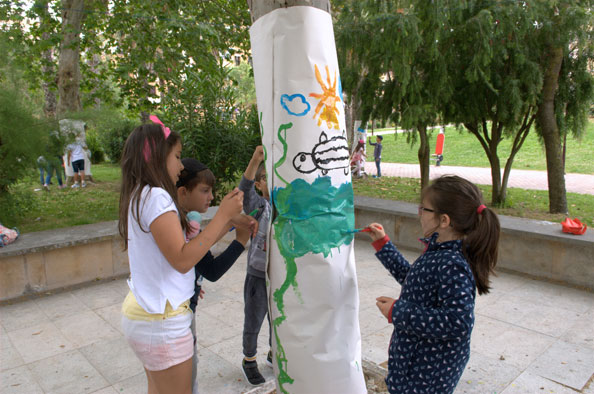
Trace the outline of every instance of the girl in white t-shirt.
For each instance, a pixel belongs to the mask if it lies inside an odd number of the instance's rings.
[[[162,125],[154,124],[145,124],[136,128],[127,139],[122,156],[122,181],[120,201],[119,230],[127,247],[130,267],[129,293],[122,307],[122,325],[125,337],[143,364],[147,375],[149,394],[177,393],[191,394],[191,361],[194,349],[190,326],[193,315],[189,306],[189,299],[193,296],[195,276],[193,267],[223,235],[234,225],[240,225],[236,216],[242,212],[243,193],[236,189],[224,197],[214,218],[202,232],[189,242],[185,243],[186,215],[179,207],[175,185],[183,168],[180,158],[182,149],[180,136]],[[256,230],[255,220],[249,224]],[[153,115],[150,120],[160,123]]]

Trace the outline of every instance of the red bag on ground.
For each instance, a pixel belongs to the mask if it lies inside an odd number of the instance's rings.
[[[568,218],[567,218],[561,223],[562,225],[562,231],[565,233],[569,233],[577,235],[581,235],[585,233],[587,229],[587,225],[582,223],[579,219],[575,218],[573,220]]]

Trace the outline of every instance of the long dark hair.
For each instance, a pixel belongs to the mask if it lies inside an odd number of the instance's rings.
[[[132,216],[140,225],[140,199],[143,188],[147,185],[151,187],[159,187],[165,189],[172,198],[178,210],[182,227],[185,231],[187,224],[187,220],[177,201],[177,194],[175,186],[170,177],[167,170],[167,157],[177,143],[182,141],[180,135],[172,130],[166,139],[161,125],[153,124],[144,124],[135,128],[126,140],[121,159],[122,179],[119,210],[119,232],[124,240],[126,250],[128,245],[128,209],[132,209]],[[142,231],[146,232],[150,230],[140,227]]]
[[[497,215],[490,209],[485,206],[481,191],[472,183],[467,180],[457,176],[441,176],[422,191],[422,198],[428,200],[435,210],[435,215],[446,214],[450,217],[451,225],[456,233],[462,234],[462,252],[469,263],[474,276],[479,295],[489,293],[489,275],[494,272],[498,254],[498,245],[500,233],[500,225]]]

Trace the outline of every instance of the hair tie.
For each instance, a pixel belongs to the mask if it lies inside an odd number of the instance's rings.
[[[481,214],[486,207],[484,204],[482,204],[478,206],[477,211],[478,214]]]

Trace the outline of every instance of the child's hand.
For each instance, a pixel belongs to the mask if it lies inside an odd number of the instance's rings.
[[[247,231],[247,237],[256,235],[258,230],[258,221],[251,216],[247,215],[239,214],[231,218],[230,223],[239,230],[240,229]],[[239,243],[241,241],[238,239]],[[239,236],[239,232],[237,235]],[[242,242],[244,245],[246,244]]]
[[[205,299],[204,298],[205,291],[201,289],[199,294],[199,298],[201,299]]]
[[[232,217],[241,213],[243,208],[243,192],[236,188],[226,195],[221,202],[219,207],[218,212],[226,217],[228,222]]]
[[[255,148],[255,149],[251,160],[256,163],[258,163],[258,164],[264,160],[264,150],[262,145],[260,145]]]
[[[384,238],[385,234],[385,232],[382,225],[377,223],[373,223],[368,226],[369,230],[370,228],[369,234],[373,241]]]
[[[390,311],[395,299],[389,297],[381,296],[375,299],[377,300],[376,305],[382,314],[388,319],[390,318]]]

